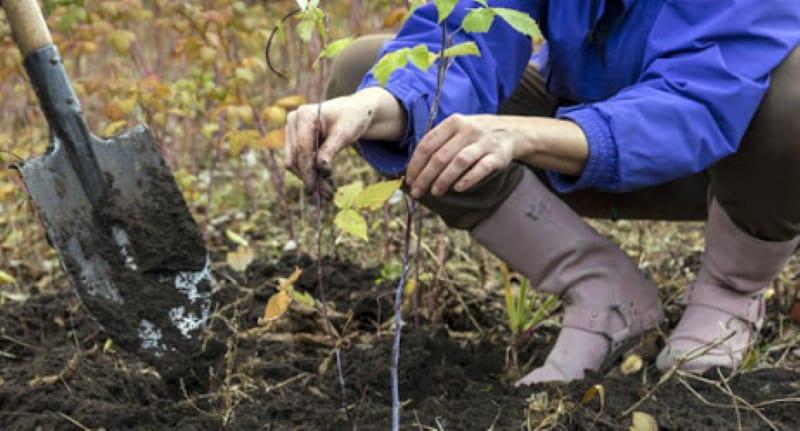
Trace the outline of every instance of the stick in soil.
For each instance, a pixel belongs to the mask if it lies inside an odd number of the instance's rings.
[[[415,212],[415,200],[407,198],[407,216],[403,247],[403,268],[400,279],[395,291],[394,316],[395,331],[392,352],[391,378],[392,400],[392,431],[399,431],[400,410],[399,387],[399,368],[400,346],[402,327],[402,296],[409,273],[409,252]],[[442,56],[437,69],[437,83],[434,97],[426,127],[427,134],[433,127],[441,99],[445,74],[449,63],[447,58]],[[446,23],[442,22],[441,27],[441,50],[442,54],[447,49],[448,41]],[[417,255],[419,251],[421,239],[418,234]],[[415,290],[420,287],[415,286]]]
[[[391,373],[392,407],[392,431],[399,431],[400,410],[399,389],[399,370],[400,348],[402,325],[402,296],[407,280],[409,273],[409,252],[411,240],[412,225],[414,217],[415,205],[413,199],[407,197],[407,213],[403,247],[403,268],[400,279],[395,289],[394,308],[394,337],[392,350]]]
[[[324,61],[320,61],[318,77],[319,81],[318,89],[316,121],[314,139],[313,161],[315,161],[313,172],[313,194],[316,216],[316,268],[317,286],[316,293],[321,303],[322,316],[328,333],[333,336],[339,338],[338,334],[329,318],[325,293],[322,252],[323,225],[322,204],[322,182],[327,180],[328,175],[323,174],[316,162],[321,144],[322,123],[321,118],[321,105],[323,101],[324,76],[325,72]],[[344,376],[340,349],[337,342],[334,352],[336,357],[338,378],[341,392],[342,404],[344,411],[354,431],[357,427],[347,406],[345,375]],[[270,34],[265,50],[265,57],[268,68],[274,73],[288,81],[286,76],[274,68],[270,56],[272,44],[278,29],[277,26]],[[280,20],[279,26],[301,11],[295,8]],[[327,43],[327,35],[319,34],[324,47]],[[327,14],[325,16],[325,28],[329,27]]]

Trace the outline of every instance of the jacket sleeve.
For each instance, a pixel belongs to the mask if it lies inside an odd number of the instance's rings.
[[[436,124],[454,113],[475,114],[496,112],[498,107],[514,90],[530,58],[532,47],[531,41],[497,18],[488,32],[481,34],[467,34],[460,30],[456,35],[454,44],[472,40],[477,44],[481,53],[480,57],[459,57],[454,60],[445,77],[440,106],[435,120]],[[402,173],[418,141],[423,137],[436,85],[436,65],[426,72],[410,66],[394,72],[385,88],[397,98],[408,114],[408,130],[404,139],[399,142],[360,141],[357,148],[364,158],[380,172],[386,175],[395,176]],[[417,8],[393,41],[387,42],[380,55],[424,43],[431,51],[438,52],[441,46],[441,30],[437,22],[438,14],[432,2]],[[527,12],[536,19],[540,1],[535,0],[489,0],[489,5],[493,7],[505,7]],[[473,0],[460,0],[445,24],[451,33],[459,27],[468,10],[479,5]],[[363,79],[360,89],[380,85],[370,71]]]
[[[800,2],[796,0],[677,0],[665,2],[648,38],[642,72],[638,82],[605,101],[561,109],[556,116],[575,121],[587,135],[589,143],[589,159],[580,177],[568,177],[552,172],[548,175],[555,188],[562,193],[591,187],[614,192],[622,192],[663,183],[702,171],[721,159],[735,152],[770,83],[770,74],[800,41]]]

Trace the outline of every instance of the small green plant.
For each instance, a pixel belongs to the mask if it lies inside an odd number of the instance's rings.
[[[509,328],[515,340],[533,330],[557,308],[559,302],[557,297],[550,295],[544,296],[543,301],[539,307],[534,310],[535,305],[540,296],[535,290],[531,289],[529,281],[525,278],[521,278],[519,282],[515,282],[506,265],[501,263],[507,320]]]
[[[338,188],[334,198],[334,203],[338,210],[334,220],[335,225],[341,232],[368,241],[368,228],[367,221],[359,211],[368,211],[373,212],[382,208],[401,186],[401,180],[394,180],[375,183],[365,187],[362,182],[358,181]]]

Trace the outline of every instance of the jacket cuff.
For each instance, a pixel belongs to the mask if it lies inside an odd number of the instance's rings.
[[[390,92],[399,102],[407,114],[407,129],[401,140],[397,142],[370,140],[359,140],[356,145],[359,154],[375,169],[381,174],[390,177],[398,177],[403,174],[417,144],[425,134],[425,129],[429,115],[429,108],[426,98],[416,90],[406,85],[402,81],[391,79],[387,85],[383,88]],[[371,74],[366,76],[359,87],[359,90],[370,87],[379,87],[380,85]]]
[[[583,170],[579,176],[575,177],[551,171],[548,171],[548,176],[553,187],[558,193],[568,193],[584,189],[595,188],[609,191],[613,191],[619,186],[617,146],[607,121],[597,109],[588,105],[583,105],[574,107],[560,109],[555,117],[573,121],[582,129],[588,140],[589,152],[587,161]]]

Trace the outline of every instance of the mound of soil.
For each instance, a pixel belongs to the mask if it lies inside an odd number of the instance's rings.
[[[267,298],[274,292],[274,278],[288,275],[296,265],[306,269],[296,288],[313,292],[315,284],[313,265],[308,258],[287,258],[275,264],[254,263],[243,276],[222,268],[217,274],[218,317],[208,335],[226,347],[203,363],[204,371],[177,382],[165,382],[154,370],[131,353],[109,343],[70,293],[34,296],[25,302],[0,306],[0,429],[18,430],[133,429],[220,430],[349,430],[353,421],[360,430],[388,430],[390,411],[389,363],[391,347],[389,320],[392,285],[376,285],[377,272],[348,262],[330,261],[324,264],[332,316],[338,327],[346,327],[341,355],[346,384],[347,414],[343,405],[333,349],[316,313],[296,307],[270,328],[257,326]],[[401,364],[401,396],[404,401],[403,429],[485,430],[517,430],[549,423],[567,429],[627,429],[631,421],[618,415],[639,400],[659,379],[651,369],[628,376],[597,376],[567,385],[540,385],[530,388],[515,389],[505,378],[506,346],[490,337],[465,336],[456,318],[448,327],[408,329],[404,334]],[[739,375],[730,381],[732,391],[741,398],[733,409],[730,396],[713,384],[690,380],[694,394],[675,378],[662,385],[655,395],[636,409],[653,415],[663,429],[706,429],[735,428],[738,416],[744,429],[768,428],[767,422],[744,403],[751,403],[778,429],[800,429],[797,399],[800,395],[800,374],[788,370],[770,369]],[[597,383],[605,388],[604,407],[600,410],[596,399],[584,405],[579,402],[587,389]],[[533,341],[519,357],[543,359],[549,346]]]

